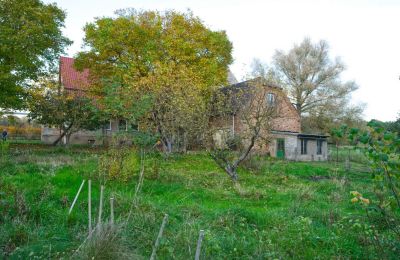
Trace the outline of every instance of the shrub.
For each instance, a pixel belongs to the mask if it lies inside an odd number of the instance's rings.
[[[131,148],[124,146],[117,148],[110,148],[103,154],[99,158],[99,176],[109,179],[113,179],[123,181],[127,181],[134,175],[139,172],[140,165],[140,161],[137,150],[133,148]]]
[[[88,239],[82,248],[77,253],[77,258],[80,259],[138,259],[139,257],[130,251],[128,246],[126,242],[121,238],[121,227],[117,226],[113,226],[107,223],[101,226],[100,232],[96,231],[92,233],[92,237]]]

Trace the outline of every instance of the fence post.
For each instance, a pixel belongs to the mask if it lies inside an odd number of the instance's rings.
[[[160,242],[164,229],[168,219],[168,214],[165,214],[164,218],[163,219],[162,224],[160,228],[159,232],[154,245],[153,250],[151,255],[150,260],[154,260],[156,256],[156,252]]]
[[[201,250],[201,246],[204,235],[204,230],[200,230],[199,236],[198,240],[197,245],[195,256],[195,260],[199,260],[200,258]]]
[[[88,228],[89,236],[91,235],[92,231],[92,222],[91,205],[91,180],[88,180]]]
[[[73,208],[75,204],[82,189],[85,182],[85,180],[83,180],[77,193],[71,206],[69,210],[68,215],[71,214]]]
[[[101,185],[100,194],[99,210],[98,219],[98,230],[99,234],[101,230],[101,221],[102,217],[103,203],[103,199],[104,187],[105,186]]]
[[[110,199],[110,223],[112,227],[114,223],[114,199],[112,196]]]

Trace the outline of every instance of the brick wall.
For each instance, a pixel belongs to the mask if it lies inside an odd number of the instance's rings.
[[[273,93],[276,97],[276,102],[278,115],[277,118],[273,119],[272,129],[278,131],[300,132],[301,130],[300,117],[295,109],[288,99],[285,94],[281,89],[274,87],[268,87],[266,86],[263,93],[259,94],[264,96],[268,93]],[[240,119],[240,111],[233,119],[233,116],[227,116],[223,118],[216,118],[211,121],[211,125],[216,128],[234,129],[234,132],[237,133],[243,132],[245,127]]]

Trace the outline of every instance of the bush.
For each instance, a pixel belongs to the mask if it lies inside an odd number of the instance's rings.
[[[125,146],[120,146],[122,147],[116,148],[117,147],[110,148],[103,154],[99,158],[99,175],[104,178],[118,180],[123,181],[127,181],[134,175],[139,172],[140,168],[140,161],[138,153],[136,149]]]

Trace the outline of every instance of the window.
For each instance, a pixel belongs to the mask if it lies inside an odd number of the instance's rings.
[[[320,155],[322,154],[322,150],[323,140],[317,140],[317,154]]]
[[[271,106],[275,106],[276,98],[275,99],[275,94],[273,93],[269,93],[266,95],[266,99],[267,105]]]
[[[307,141],[309,140],[305,139],[301,139],[301,154],[307,154]]]
[[[127,131],[127,124],[126,120],[122,119],[120,120],[119,121],[118,127],[119,131]]]
[[[136,131],[140,130],[139,129],[139,127],[137,123],[132,123],[130,124],[131,130]]]
[[[111,131],[111,120],[109,120],[109,121],[105,123],[103,127],[105,129],[103,130],[110,131]]]

